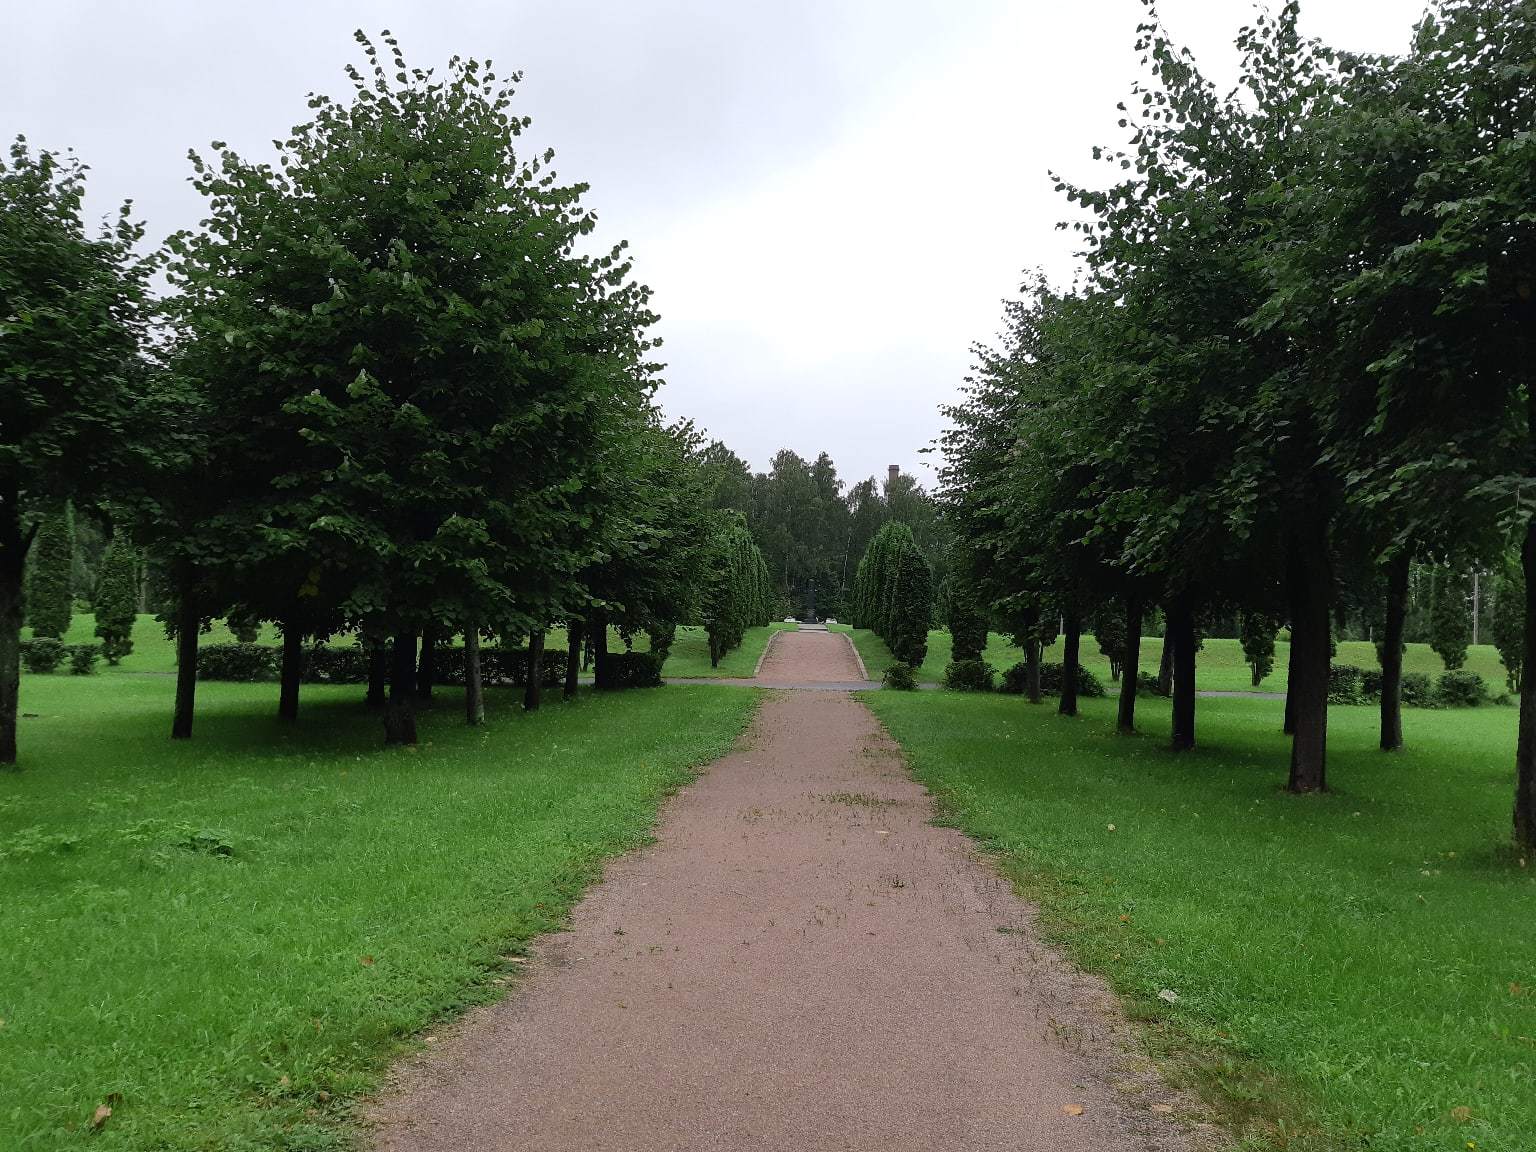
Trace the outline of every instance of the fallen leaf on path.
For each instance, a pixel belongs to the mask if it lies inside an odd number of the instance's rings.
[[[1080,1116],[1084,1113],[1084,1107],[1079,1104],[1068,1104],[1062,1106],[1061,1110],[1065,1115],[1073,1117]]]
[[[112,1115],[112,1108],[105,1104],[98,1106],[93,1114],[91,1121],[91,1126],[93,1130],[99,1130]]]
[[[1167,1115],[1173,1113],[1174,1109],[1173,1105],[1162,1103],[1156,1103],[1151,1106],[1151,1110],[1156,1113]]]

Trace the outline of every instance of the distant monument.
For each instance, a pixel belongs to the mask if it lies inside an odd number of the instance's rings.
[[[805,588],[802,604],[802,611],[799,618],[801,623],[813,624],[818,622],[815,603],[815,587],[813,583],[808,583]]]

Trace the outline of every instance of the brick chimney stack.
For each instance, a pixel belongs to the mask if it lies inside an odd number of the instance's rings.
[[[900,473],[900,466],[896,464],[892,464],[888,466],[888,485],[895,485]]]

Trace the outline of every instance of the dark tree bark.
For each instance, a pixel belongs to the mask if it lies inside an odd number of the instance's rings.
[[[479,628],[478,623],[470,623],[464,629],[465,676],[465,703],[466,723],[470,726],[478,726],[484,722],[485,716]]]
[[[201,610],[198,600],[195,573],[189,565],[183,564],[179,576],[179,600],[177,610],[177,674],[172,733],[172,739],[188,739],[192,736],[196,689],[198,644],[201,624]]]
[[[544,649],[545,645],[545,633],[543,629],[534,629],[530,635],[528,653],[528,668],[524,696],[524,709],[528,711],[536,710],[541,706]]]
[[[1300,793],[1326,790],[1326,745],[1330,655],[1332,580],[1326,529],[1319,525],[1304,525],[1292,531],[1288,547],[1287,577],[1291,606],[1292,643],[1288,692],[1293,728],[1293,739],[1288,791]]]
[[[421,637],[419,662],[415,674],[415,694],[419,702],[428,703],[432,700],[436,677],[436,654],[438,638],[436,626],[424,628]]]
[[[1196,661],[1193,604],[1192,595],[1186,591],[1178,594],[1169,602],[1164,648],[1171,648],[1172,670],[1172,746],[1177,752],[1192,749],[1196,743],[1196,696],[1195,683]]]
[[[589,641],[591,645],[595,687],[600,690],[609,690],[613,688],[611,663],[609,657],[606,615],[602,613],[594,613],[591,622]]]
[[[413,745],[417,743],[415,704],[417,687],[416,633],[411,630],[401,630],[394,638],[391,661],[391,678],[388,701],[384,712],[385,744]]]
[[[0,495],[0,766],[14,766],[18,758],[17,729],[19,706],[20,634],[23,622],[23,598],[25,557],[31,541],[30,535],[23,530],[18,513],[18,493],[16,481],[11,478]]]
[[[1526,850],[1536,849],[1536,520],[1527,524],[1522,550],[1522,565],[1525,581],[1524,663],[1522,669],[1519,711],[1519,730],[1516,761],[1517,780],[1513,819],[1514,838],[1517,847]],[[1536,431],[1536,412],[1531,427]],[[1536,395],[1529,402],[1536,408]]]
[[[583,622],[572,618],[567,624],[568,647],[563,696],[566,699],[574,698],[577,693],[580,659],[584,636]]]
[[[1030,703],[1039,704],[1042,699],[1041,668],[1041,645],[1038,639],[1031,637],[1026,644],[1026,696]]]
[[[1136,699],[1143,621],[1143,611],[1141,598],[1132,592],[1125,597],[1126,623],[1124,657],[1117,718],[1117,730],[1124,734],[1134,734]]]
[[[294,722],[298,716],[303,659],[303,636],[297,627],[291,624],[284,627],[281,660],[280,681],[279,718]]]
[[[1167,610],[1165,606],[1165,617],[1164,634],[1162,641],[1158,677],[1158,690],[1161,695],[1168,696],[1172,695],[1174,666],[1173,659],[1173,650],[1167,625]]]
[[[1081,620],[1075,608],[1064,615],[1062,685],[1058,710],[1061,715],[1075,717],[1078,713],[1078,689],[1081,631]]]
[[[1406,551],[1393,558],[1387,567],[1387,583],[1384,625],[1380,658],[1382,673],[1380,712],[1380,748],[1386,751],[1400,750],[1403,745],[1401,694],[1404,630],[1410,569],[1410,559]]]
[[[1283,715],[1283,734],[1292,735],[1295,729],[1294,710],[1296,675],[1295,650],[1293,642],[1290,646],[1287,662],[1287,679]]]
[[[386,690],[391,664],[391,649],[388,643],[381,638],[376,638],[370,648],[368,655],[368,683],[365,701],[367,707],[374,709],[383,709],[387,703],[387,694]]]

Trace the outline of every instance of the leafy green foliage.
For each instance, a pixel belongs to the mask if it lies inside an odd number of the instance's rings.
[[[889,521],[876,533],[858,567],[855,583],[854,602],[857,627],[867,627],[886,642],[894,659],[914,667],[922,664],[926,656],[928,633],[932,621],[934,592],[931,572],[909,529],[901,522]]]
[[[882,682],[886,688],[902,691],[916,691],[918,684],[913,668],[909,665],[896,661],[887,667],[882,677]]]
[[[71,578],[74,557],[72,519],[67,505],[43,518],[35,536],[31,565],[26,587],[27,621],[34,636],[61,638],[69,629],[73,606]]]
[[[1489,696],[1486,682],[1477,673],[1459,669],[1451,669],[1442,674],[1436,684],[1436,695],[1440,703],[1448,707],[1475,707],[1485,702]]]
[[[1525,579],[1521,569],[1507,562],[1499,573],[1495,588],[1491,638],[1507,671],[1507,687],[1515,693],[1522,689],[1525,630]]]
[[[1262,611],[1249,611],[1242,614],[1240,639],[1245,657],[1252,670],[1252,684],[1257,687],[1271,674],[1275,665],[1276,637],[1278,633],[1280,622]]]
[[[59,638],[43,636],[20,642],[21,659],[28,672],[39,674],[53,673],[63,662],[68,652],[67,646]]]
[[[138,602],[139,562],[137,553],[121,535],[114,535],[100,564],[93,604],[96,636],[102,641],[102,652],[109,665],[115,666],[133,650],[132,630],[136,619]]]
[[[972,691],[987,692],[992,691],[995,685],[995,672],[989,663],[979,658],[953,661],[945,667],[944,688],[954,691]]]
[[[1448,671],[1459,670],[1465,663],[1472,634],[1470,610],[1465,577],[1458,573],[1443,571],[1438,575],[1431,617],[1430,647],[1441,657]]]
[[[704,619],[710,642],[711,665],[716,666],[725,654],[738,647],[749,628],[766,626],[769,618],[769,573],[761,553],[753,541],[744,519],[739,513],[722,510],[714,513],[708,539],[705,564],[709,579],[705,594]]]

